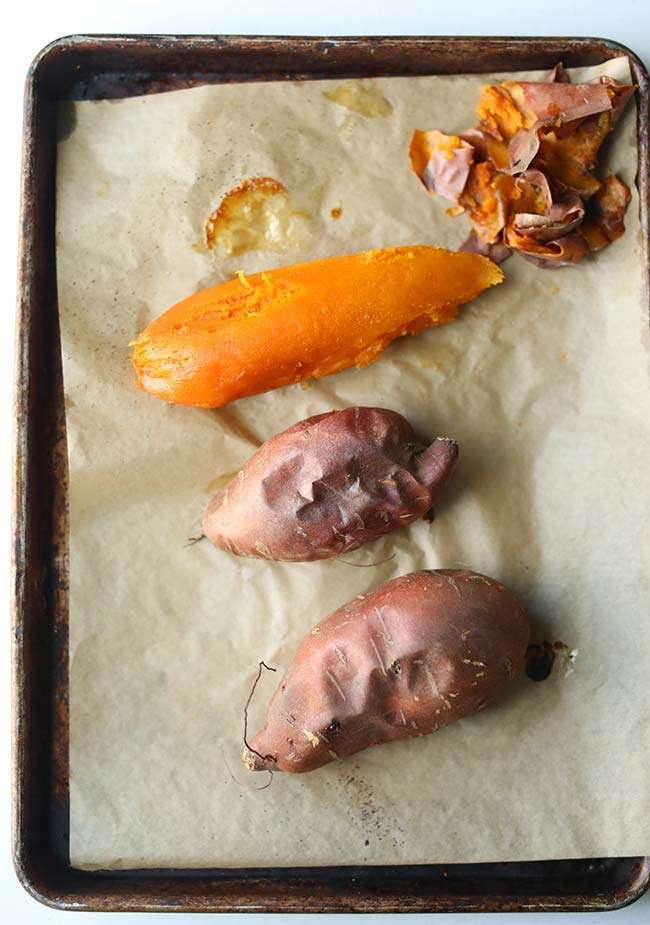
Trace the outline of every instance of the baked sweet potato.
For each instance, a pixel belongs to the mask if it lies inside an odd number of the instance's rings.
[[[134,342],[132,359],[140,387],[172,403],[215,408],[237,399],[310,378],[318,378],[355,365],[361,367],[373,362],[394,338],[453,320],[459,305],[469,301],[489,286],[502,282],[503,274],[488,258],[425,246],[408,246],[383,249],[313,261],[238,278],[190,296],[153,321]]]
[[[454,467],[459,446],[450,438],[436,438],[427,448],[418,439],[408,421],[394,411],[375,408],[354,407],[309,417],[266,441],[238,473],[209,503],[204,516],[203,533],[217,546],[236,554],[278,560],[303,561],[328,558],[344,553],[410,523],[430,511]]]
[[[280,770],[302,774],[369,747],[392,740],[425,735],[482,709],[495,697],[523,661],[529,637],[528,621],[517,598],[499,582],[471,571],[438,570],[412,573],[387,582],[338,609],[313,629],[303,641],[270,702],[263,729],[248,744],[243,760],[251,770]]]

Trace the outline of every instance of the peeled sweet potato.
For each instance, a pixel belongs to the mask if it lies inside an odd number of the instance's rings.
[[[263,729],[249,742],[243,759],[251,770],[278,770],[302,774],[366,748],[393,740],[425,735],[482,709],[496,696],[523,661],[529,637],[529,623],[517,598],[499,582],[470,571],[441,570],[416,572],[394,579],[338,609],[314,628],[302,643],[270,702]]]
[[[361,367],[373,362],[395,337],[453,320],[459,305],[469,301],[489,286],[502,282],[502,272],[487,258],[425,246],[411,246],[382,249],[305,263],[238,278],[190,296],[154,320],[134,342],[132,359],[140,387],[170,402],[201,407],[219,407],[231,401],[313,377],[318,378],[355,365]]]
[[[437,438],[427,447],[418,440],[409,422],[398,413],[385,409],[355,407],[334,411],[304,419],[264,443],[237,475],[210,501],[204,516],[203,533],[217,546],[236,554],[278,560],[302,561],[324,559],[344,553],[405,525],[429,512],[454,468],[459,446],[450,438]]]

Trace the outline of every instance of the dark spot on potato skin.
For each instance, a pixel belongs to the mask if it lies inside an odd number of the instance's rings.
[[[545,641],[541,644],[534,643],[528,646],[525,656],[525,672],[528,678],[535,682],[545,681],[551,674],[555,660],[556,654],[554,646]]]

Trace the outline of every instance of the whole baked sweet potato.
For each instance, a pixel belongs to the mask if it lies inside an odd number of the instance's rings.
[[[499,582],[471,571],[440,570],[415,572],[392,580],[344,605],[314,628],[302,643],[269,704],[264,727],[250,742],[243,759],[251,770],[279,770],[297,773],[307,772],[371,746],[397,739],[425,735],[482,709],[514,675],[523,660],[529,637],[529,623],[517,598]]]
[[[419,441],[408,421],[396,412],[384,409],[353,407],[307,418],[265,442],[237,474],[210,502],[204,515],[203,532],[215,545],[236,554],[277,560],[304,561],[323,559],[339,555],[406,525],[430,511],[455,464],[459,446],[450,438],[436,438],[427,448]]]

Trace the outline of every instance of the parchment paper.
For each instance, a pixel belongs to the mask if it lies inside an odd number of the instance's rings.
[[[303,387],[287,387],[213,412],[170,406],[134,388],[127,344],[151,318],[188,293],[234,274],[313,257],[421,241],[456,248],[468,230],[464,219],[450,220],[408,169],[407,148],[413,128],[459,130],[470,126],[483,76],[372,80],[393,108],[389,115],[367,118],[325,98],[335,81],[214,86],[114,102],[78,102],[62,111],[58,168],[57,251],[70,465],[70,843],[72,864],[85,867],[377,864],[533,859],[638,854],[650,852],[650,645],[648,641],[650,446],[647,315],[643,299],[634,106],[630,104],[610,148],[611,163],[634,190],[624,238],[576,268],[543,271],[516,257],[504,264],[508,280],[463,310],[457,323],[396,342],[376,364]],[[542,684],[522,677],[487,711],[429,737],[376,748],[303,777],[277,774],[271,786],[241,767],[243,706],[260,658],[282,670],[311,625],[356,594],[414,568],[464,565],[500,578],[521,596],[533,619],[535,640],[562,641],[573,651]],[[234,558],[203,543],[187,548],[218,477],[236,470],[260,442],[304,416],[356,403],[391,407],[407,416],[424,436],[453,435],[461,445],[460,467],[433,525],[422,522],[347,557],[360,564],[395,557],[377,567],[356,568],[339,561],[288,565]],[[297,209],[308,213],[309,232],[282,254],[258,251],[223,260],[201,245],[203,221],[222,196],[244,177],[263,175],[283,181]],[[249,721],[256,727],[279,676],[267,674],[257,690]],[[629,77],[625,60],[581,75],[603,72]]]

